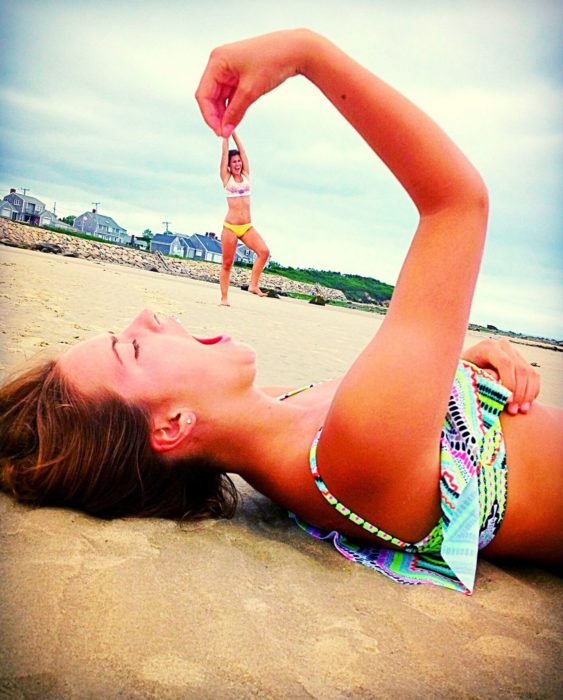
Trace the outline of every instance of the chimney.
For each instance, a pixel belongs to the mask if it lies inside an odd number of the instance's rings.
[[[10,190],[10,194],[15,193],[16,193],[16,189],[15,188],[11,188]]]
[[[96,214],[97,212],[96,208],[93,208],[92,211],[93,214]]]

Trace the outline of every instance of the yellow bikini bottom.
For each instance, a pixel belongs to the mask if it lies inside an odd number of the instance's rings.
[[[224,228],[226,228],[233,232],[238,238],[242,238],[248,231],[252,227],[252,223],[242,224],[232,224],[225,221],[223,224]]]

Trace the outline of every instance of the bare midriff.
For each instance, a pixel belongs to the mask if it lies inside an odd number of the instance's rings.
[[[246,224],[251,222],[250,205],[250,196],[243,196],[241,197],[233,197],[227,198],[228,210],[225,219],[226,222],[237,225],[240,224]]]

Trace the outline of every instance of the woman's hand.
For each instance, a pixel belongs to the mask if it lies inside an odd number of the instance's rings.
[[[261,96],[272,90],[290,77],[299,74],[306,44],[313,34],[307,30],[288,30],[273,33],[225,45],[213,50],[195,95],[202,114],[205,121],[218,136],[229,137],[242,119],[249,106]]]
[[[515,347],[507,339],[493,340],[489,339],[480,342],[463,352],[462,358],[490,372],[508,389],[513,393],[506,407],[507,412],[512,415],[528,412],[533,401],[537,398],[540,388],[540,376]]]

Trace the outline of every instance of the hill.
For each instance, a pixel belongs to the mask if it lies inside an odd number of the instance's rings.
[[[272,273],[283,276],[295,281],[319,285],[335,289],[341,290],[349,301],[363,303],[380,303],[391,298],[394,287],[379,280],[369,277],[332,271],[286,267],[272,261],[265,274]]]

